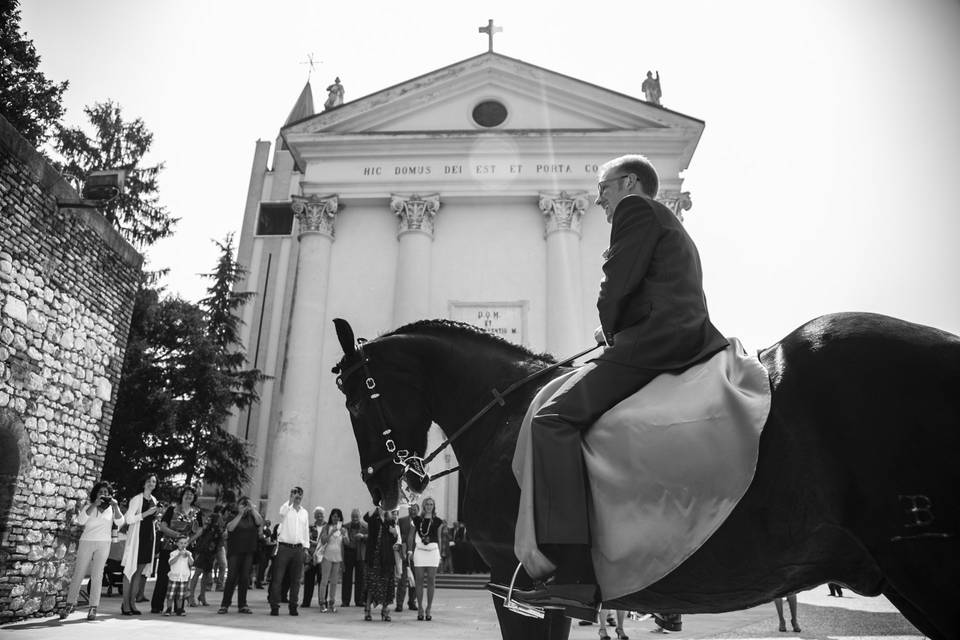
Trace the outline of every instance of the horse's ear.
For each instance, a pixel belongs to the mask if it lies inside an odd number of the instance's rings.
[[[356,346],[355,342],[354,333],[351,326],[346,320],[339,318],[333,319],[338,339],[345,355],[350,356],[354,354],[356,350]]]

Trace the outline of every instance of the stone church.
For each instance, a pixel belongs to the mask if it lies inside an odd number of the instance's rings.
[[[330,370],[342,355],[331,319],[341,316],[368,339],[420,318],[448,318],[474,324],[532,349],[566,357],[591,345],[599,321],[595,305],[603,251],[609,242],[609,224],[594,202],[598,166],[615,155],[640,152],[652,160],[661,174],[660,199],[679,216],[691,206],[680,175],[690,163],[705,123],[655,104],[490,51],[341,104],[342,87],[334,87],[323,111],[315,112],[310,84],[305,86],[273,148],[268,140],[256,143],[238,255],[249,274],[239,288],[257,293],[242,310],[244,344],[251,364],[267,374],[257,404],[233,417],[227,428],[250,442],[258,462],[249,489],[272,520],[294,484],[305,488],[305,505],[367,510],[372,502],[360,478],[360,462],[347,412]],[[443,518],[457,519],[457,474],[451,474],[428,487]],[[432,473],[457,464],[450,453],[432,462]],[[443,439],[435,427],[430,437],[430,449]]]

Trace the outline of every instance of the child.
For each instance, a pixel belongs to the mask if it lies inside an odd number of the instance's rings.
[[[187,549],[188,540],[187,536],[182,536],[177,539],[177,549],[171,552],[169,559],[170,569],[168,576],[169,580],[165,616],[169,616],[174,609],[177,616],[185,615],[184,607],[188,584],[191,576],[191,570],[193,566],[193,556]]]

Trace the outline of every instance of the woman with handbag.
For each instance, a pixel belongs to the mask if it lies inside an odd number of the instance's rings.
[[[318,547],[315,557],[319,559],[321,578],[318,593],[321,601],[326,591],[328,600],[322,605],[321,612],[337,613],[336,595],[343,558],[343,540],[346,534],[343,524],[343,518],[342,511],[338,508],[332,508],[327,524],[320,530]]]
[[[113,498],[110,484],[106,482],[96,482],[89,493],[89,502],[77,513],[76,524],[83,527],[77,550],[74,574],[68,591],[66,607],[60,618],[66,617],[76,606],[82,581],[86,574],[90,576],[88,620],[95,620],[101,594],[104,567],[110,551],[112,526],[122,526],[124,519],[117,503]]]
[[[437,570],[441,559],[439,545],[441,541],[441,529],[445,526],[444,522],[436,513],[435,500],[428,496],[422,502],[420,515],[412,519],[408,549],[412,549],[412,564],[414,572],[418,605],[418,620],[432,620],[431,610],[435,592],[435,582]],[[423,594],[425,585],[427,593],[427,605],[424,609]]]
[[[155,528],[156,515],[160,504],[152,494],[157,484],[156,474],[149,473],[144,476],[142,484],[143,491],[131,498],[124,519],[128,527],[125,545],[121,563],[123,567],[123,588],[121,610],[123,615],[140,615],[140,611],[135,607],[134,600],[141,579],[145,581],[151,574],[156,541]]]
[[[162,535],[160,550],[157,563],[157,578],[151,600],[151,613],[162,614],[169,582],[168,574],[170,570],[169,560],[171,552],[177,548],[177,540],[184,535],[188,538],[187,547],[192,545],[202,528],[202,516],[200,510],[195,507],[197,496],[196,490],[189,486],[183,486],[180,490],[177,503],[167,508],[159,524],[159,529]],[[182,608],[174,612],[183,616]],[[177,606],[182,605],[181,600]]]

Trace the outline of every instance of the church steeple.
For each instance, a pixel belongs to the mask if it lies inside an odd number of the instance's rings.
[[[308,79],[305,85],[284,124],[284,126],[311,116],[315,114],[311,84]]]
[[[309,79],[308,79],[287,118],[284,124],[286,126],[292,123],[309,117],[315,115],[312,88]],[[281,136],[278,140],[280,150],[286,150],[287,147]]]

